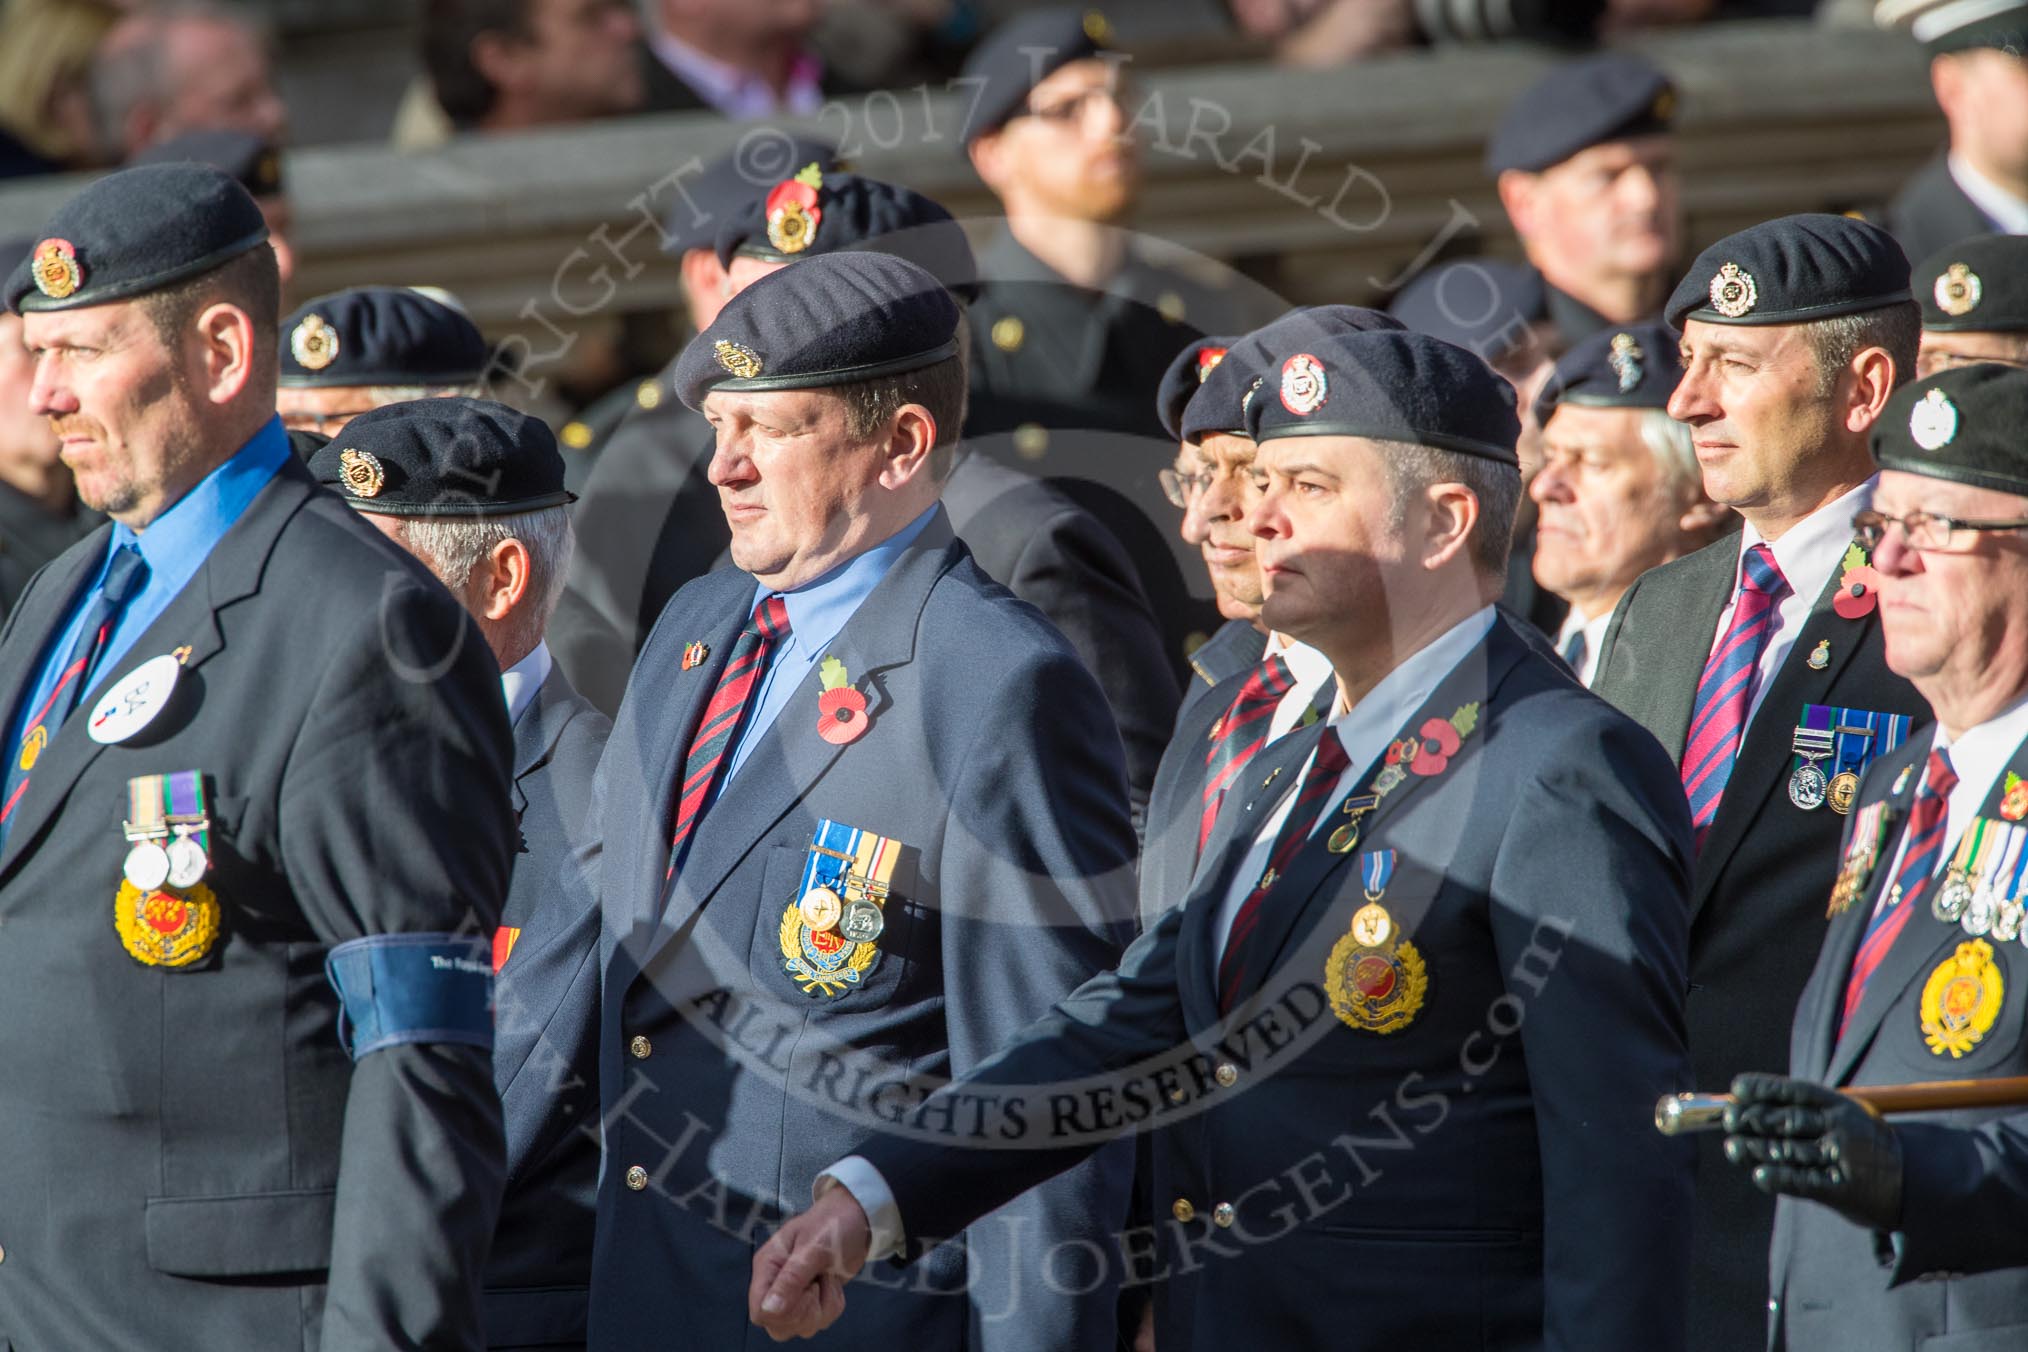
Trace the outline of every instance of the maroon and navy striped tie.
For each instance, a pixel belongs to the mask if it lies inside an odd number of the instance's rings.
[[[1697,847],[1701,849],[1734,766],[1746,722],[1759,661],[1775,626],[1777,604],[1790,589],[1768,545],[1758,544],[1744,554],[1736,603],[1725,636],[1708,659],[1696,691],[1680,772],[1690,806]]]
[[[1311,766],[1271,849],[1267,867],[1248,895],[1231,923],[1219,971],[1220,1012],[1228,1012],[1245,983],[1249,961],[1248,948],[1259,921],[1263,900],[1310,835],[1321,812],[1351,762],[1340,737],[1327,729],[1318,745]]]
[[[710,798],[761,681],[772,648],[791,633],[785,602],[781,595],[771,595],[756,606],[750,624],[742,630],[685,756],[682,783],[678,793],[666,878],[673,875],[687,840]]]
[[[1268,658],[1250,674],[1225,714],[1214,725],[1212,742],[1207,755],[1207,772],[1203,793],[1197,849],[1200,856],[1213,827],[1223,795],[1237,774],[1267,741],[1272,715],[1281,698],[1293,687],[1294,677],[1287,662],[1278,655]]]
[[[1913,802],[1906,834],[1907,844],[1892,886],[1870,918],[1848,978],[1838,1031],[1841,1038],[1859,1005],[1867,982],[1906,925],[1919,895],[1925,890],[1941,858],[1948,824],[1948,796],[1959,780],[1944,750],[1931,751],[1925,776]]]

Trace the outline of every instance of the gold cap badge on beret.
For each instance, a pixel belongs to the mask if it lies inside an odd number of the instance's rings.
[[[1953,317],[1963,316],[1976,308],[1982,298],[1982,282],[1978,275],[1965,263],[1952,263],[1935,281],[1934,298],[1939,309]]]
[[[32,272],[34,284],[41,293],[53,299],[63,300],[74,294],[83,285],[83,272],[76,259],[74,246],[67,240],[53,237],[41,241],[34,249]]]
[[[818,193],[824,181],[820,166],[813,162],[771,191],[765,205],[767,238],[773,248],[782,254],[796,254],[807,250],[815,240],[822,217]]]
[[[1935,451],[1952,442],[1958,428],[1959,417],[1956,407],[1941,390],[1932,388],[1915,405],[1910,414],[1909,430],[1911,437],[1920,448],[1926,451]]]
[[[378,459],[371,453],[349,448],[340,451],[340,479],[347,491],[360,498],[373,498],[382,491],[385,481],[384,471]]]
[[[290,341],[291,353],[299,365],[310,371],[320,371],[331,365],[337,358],[340,348],[340,338],[337,330],[319,315],[312,313],[304,318],[292,332]]]
[[[729,340],[717,340],[714,345],[714,354],[721,367],[737,378],[750,379],[760,375],[764,366],[762,358],[749,347]]]
[[[1624,394],[1634,389],[1641,381],[1644,371],[1642,364],[1645,355],[1632,334],[1621,332],[1612,337],[1608,362],[1616,377],[1618,392]]]
[[[1732,262],[1726,262],[1713,277],[1709,289],[1709,301],[1712,309],[1725,318],[1738,318],[1750,312],[1757,302],[1757,287],[1751,275]]]

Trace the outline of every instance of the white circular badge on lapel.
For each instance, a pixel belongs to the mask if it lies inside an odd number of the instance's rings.
[[[147,726],[167,704],[182,670],[182,664],[175,654],[163,654],[148,660],[122,678],[93,708],[87,723],[88,736],[97,743],[112,744],[127,740]]]

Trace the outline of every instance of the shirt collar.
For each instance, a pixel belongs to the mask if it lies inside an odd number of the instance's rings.
[[[1381,755],[1387,744],[1437,687],[1485,638],[1495,620],[1495,608],[1486,605],[1401,662],[1331,726],[1347,751],[1352,766],[1361,775]]]
[[[1279,633],[1273,633],[1270,639],[1270,649],[1288,664],[1293,680],[1292,690],[1303,692],[1315,692],[1326,680],[1334,678],[1334,671],[1329,658],[1319,650]]]
[[[279,417],[270,420],[227,461],[213,470],[139,533],[123,523],[115,523],[109,552],[135,544],[149,566],[148,587],[172,595],[181,590],[274,474],[293,454]]]
[[[1963,157],[1952,152],[1947,161],[1950,174],[1960,189],[1984,215],[2005,233],[2017,235],[2028,234],[2028,203],[2014,196],[1971,166]]]
[[[1737,596],[1746,552],[1758,544],[1768,543],[1791,594],[1813,604],[1838,570],[1853,539],[1852,516],[1869,505],[1878,480],[1876,475],[1828,504],[1824,505],[1785,532],[1780,539],[1769,543],[1750,522],[1743,526],[1733,594]]]
[[[717,111],[730,115],[763,115],[782,110],[804,115],[816,113],[821,97],[821,63],[809,51],[800,52],[793,63],[784,90],[778,95],[770,83],[754,73],[722,61],[671,34],[657,29],[649,35],[649,44],[656,57]]]
[[[782,593],[788,613],[791,645],[802,649],[808,644],[827,644],[865,600],[905,550],[919,537],[938,509],[933,505],[894,535],[837,566],[827,574],[791,592]],[[757,605],[773,592],[763,584],[758,584],[753,604]]]
[[[1962,785],[1977,790],[1982,801],[2014,753],[2028,740],[2028,693],[2024,695],[2006,709],[1985,722],[1962,732],[1953,742],[1940,723],[1935,726],[1931,750],[1948,750],[1952,767]]]
[[[532,651],[502,673],[502,684],[511,724],[518,724],[522,716],[532,704],[537,693],[548,677],[552,666],[552,659],[545,641],[540,641]]]

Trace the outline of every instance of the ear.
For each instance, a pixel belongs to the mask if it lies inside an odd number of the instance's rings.
[[[518,92],[522,63],[518,60],[517,43],[503,33],[490,31],[481,33],[472,39],[469,50],[472,67],[486,82],[500,92]]]
[[[680,261],[680,270],[683,283],[689,294],[722,302],[726,297],[727,272],[711,247],[685,250]]]
[[[1428,514],[1423,535],[1421,564],[1425,571],[1435,572],[1450,566],[1469,551],[1470,540],[1480,521],[1480,508],[1476,495],[1465,485],[1458,483],[1438,483],[1427,490]]]
[[[526,547],[519,539],[510,538],[499,543],[480,564],[474,581],[475,601],[479,617],[494,622],[504,621],[529,593],[532,559]]]
[[[198,371],[196,384],[213,404],[222,406],[235,400],[251,381],[256,364],[261,355],[257,350],[254,322],[244,310],[230,303],[218,302],[206,308],[196,321]]]
[[[1006,173],[1001,132],[996,130],[977,137],[967,146],[967,155],[980,178],[997,196],[1001,195]]]
[[[908,404],[899,409],[891,428],[880,479],[882,486],[891,490],[902,488],[929,474],[929,461],[937,441],[938,429],[934,416],[921,404]]]
[[[1883,348],[1869,347],[1854,355],[1846,371],[1851,386],[1845,421],[1848,430],[1857,433],[1867,431],[1879,417],[1901,374],[1893,357]]]
[[[1536,223],[1535,198],[1536,175],[1516,170],[1507,170],[1500,173],[1496,182],[1496,190],[1500,201],[1516,233],[1525,237],[1532,231]]]
[[[1934,98],[1947,121],[1954,120],[1962,105],[1965,81],[1962,63],[1957,56],[1950,54],[1935,56],[1930,63],[1930,76]]]

